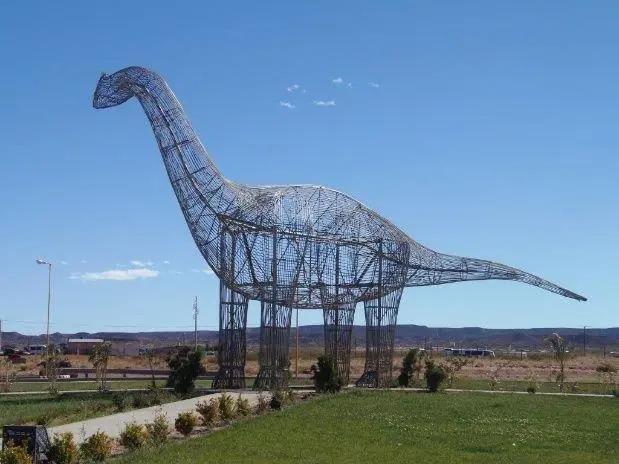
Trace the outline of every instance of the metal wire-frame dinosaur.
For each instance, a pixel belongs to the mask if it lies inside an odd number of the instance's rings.
[[[238,388],[245,386],[247,300],[261,301],[260,370],[254,384],[255,389],[279,388],[287,383],[289,371],[289,339],[292,308],[322,308],[324,316],[325,352],[333,356],[340,374],[348,381],[352,330],[355,305],[364,302],[366,325],[366,355],[364,372],[357,385],[374,387],[389,385],[391,379],[394,332],[400,299],[404,287],[434,285],[463,281],[494,279],[519,281],[583,302],[584,297],[523,271],[490,261],[441,254],[422,246],[376,212],[343,193],[320,186],[300,185],[253,187],[236,184],[224,178],[209,157],[179,102],[162,77],[143,67],[128,67],[110,75],[102,74],[94,93],[94,108],[107,108],[122,104],[133,96],[137,97],[151,125],[172,186],[197,247],[220,281],[219,368],[213,387]]]

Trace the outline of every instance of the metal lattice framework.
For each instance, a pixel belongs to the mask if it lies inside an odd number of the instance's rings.
[[[393,340],[400,297],[404,287],[434,285],[463,281],[496,279],[519,281],[577,300],[585,298],[545,280],[517,269],[489,261],[441,254],[422,246],[376,212],[343,193],[320,186],[296,185],[257,187],[239,185],[224,178],[209,157],[179,102],[162,77],[146,68],[129,67],[110,75],[102,74],[94,94],[93,105],[97,109],[116,106],[135,96],[139,101],[152,127],[171,184],[198,249],[220,280],[220,370],[214,386],[231,388],[244,386],[245,334],[248,300],[261,300],[260,370],[254,388],[274,388],[286,384],[288,378],[291,308],[323,308],[325,324],[325,351],[335,357],[339,371],[347,378],[350,361],[350,337],[355,306],[359,301],[365,304],[367,338],[365,371],[358,384],[366,386],[388,385],[391,380]]]

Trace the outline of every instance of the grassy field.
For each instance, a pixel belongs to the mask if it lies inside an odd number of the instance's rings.
[[[485,394],[431,394],[388,391],[356,391],[332,397],[326,397],[278,412],[270,413],[253,420],[240,422],[229,428],[204,437],[174,443],[163,448],[124,455],[114,461],[120,463],[199,463],[206,462],[229,463],[356,463],[427,462],[492,463],[496,462],[593,463],[617,462],[619,451],[619,400],[603,398],[522,396],[497,396]]]
[[[27,396],[0,396],[0,426],[8,424],[34,424],[44,422],[48,425],[59,425],[114,413],[115,409],[112,404],[112,399],[110,395],[102,395],[98,394],[89,394],[66,396],[61,395],[54,397],[45,395]]]

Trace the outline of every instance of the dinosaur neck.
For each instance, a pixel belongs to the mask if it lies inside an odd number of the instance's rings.
[[[192,232],[207,212],[215,216],[228,213],[234,206],[236,198],[234,190],[221,174],[210,158],[194,130],[181,105],[163,78],[148,70],[141,69],[139,74],[132,73],[134,78],[129,83],[142,106],[151,125],[160,150],[167,173],[177,198]]]

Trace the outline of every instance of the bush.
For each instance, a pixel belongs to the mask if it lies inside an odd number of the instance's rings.
[[[529,385],[526,390],[529,394],[533,394],[536,393],[536,386],[534,385]]]
[[[424,375],[429,392],[437,392],[441,384],[447,379],[447,375],[445,371],[442,366],[436,364],[430,360],[426,362],[426,369]]]
[[[99,431],[89,437],[79,445],[79,453],[82,461],[89,462],[102,462],[111,454],[112,446],[112,440],[103,432]]]
[[[144,426],[136,423],[128,423],[122,431],[120,435],[119,442],[126,448],[131,451],[134,451],[141,448],[146,444],[148,437],[148,433],[145,429]]]
[[[132,397],[132,405],[135,409],[139,409],[144,408],[151,406],[149,395],[143,392],[136,392]]]
[[[78,449],[71,431],[59,434],[55,434],[52,439],[47,455],[48,459],[52,461],[55,464],[72,464],[77,462],[78,456]]]
[[[268,410],[269,408],[269,402],[264,394],[261,392],[258,396],[257,401],[256,408],[255,410],[256,414],[260,414]]]
[[[236,418],[236,407],[234,399],[228,394],[225,393],[220,396],[219,401],[219,407],[220,415],[223,420],[230,420]]]
[[[416,348],[409,350],[403,359],[403,366],[400,371],[397,381],[399,386],[406,387],[410,385],[413,375],[416,371],[418,377],[421,370],[421,362],[425,356],[425,351]]]
[[[251,408],[249,402],[247,398],[243,398],[240,393],[236,401],[236,410],[238,415],[244,417],[249,416],[251,413]]]
[[[279,410],[284,405],[286,400],[286,393],[280,390],[278,390],[274,392],[273,391],[269,405],[271,409],[275,410]]]
[[[205,370],[202,365],[203,351],[199,346],[195,351],[188,347],[181,347],[177,353],[168,359],[168,364],[170,369],[170,373],[167,382],[167,387],[173,388],[176,393],[184,395],[191,393],[195,388],[195,381],[198,376],[204,374]]]
[[[129,398],[126,392],[115,392],[112,396],[112,403],[118,412],[122,412],[126,409],[129,404]]]
[[[617,372],[616,368],[610,364],[608,363],[605,363],[601,364],[596,367],[596,371],[600,374],[613,374]]]
[[[3,450],[0,451],[0,463],[5,464],[32,464],[32,459],[28,453],[26,445],[20,446],[15,445],[11,442],[6,444]]]
[[[188,436],[190,434],[197,424],[197,420],[195,416],[192,411],[189,411],[180,413],[175,421],[175,429],[184,436]]]
[[[151,444],[158,446],[164,444],[168,441],[169,437],[170,431],[168,427],[167,419],[166,415],[162,413],[158,413],[155,417],[154,421],[145,425],[148,434],[148,438]]]
[[[214,426],[218,424],[221,420],[219,398],[214,398],[209,401],[205,401],[197,403],[196,408],[202,419],[202,424],[205,426]]]
[[[318,357],[318,364],[314,374],[314,383],[317,392],[322,393],[327,392],[334,393],[340,391],[344,383],[342,377],[338,374],[336,366],[332,356],[328,355],[322,355]]]

